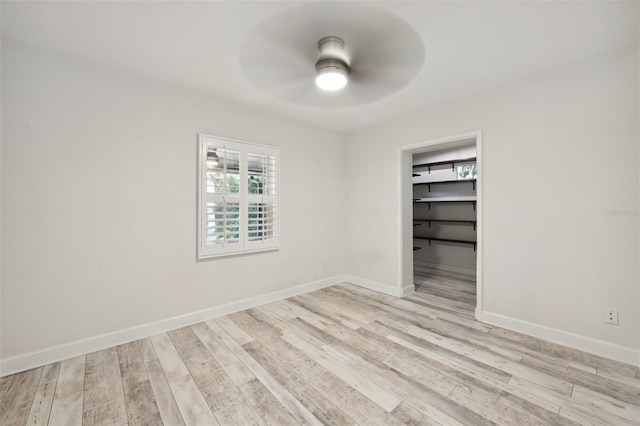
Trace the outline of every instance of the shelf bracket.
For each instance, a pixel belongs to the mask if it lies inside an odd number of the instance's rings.
[[[476,189],[476,181],[474,181],[472,182],[473,186],[473,191],[477,190]]]

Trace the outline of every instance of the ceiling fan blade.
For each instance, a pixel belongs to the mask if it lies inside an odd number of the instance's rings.
[[[417,32],[401,19],[381,10],[361,4],[335,2],[329,7],[324,4],[308,4],[294,7],[268,19],[252,30],[243,43],[240,55],[241,67],[249,81],[272,96],[291,103],[313,106],[348,106],[374,101],[399,91],[413,79],[424,62],[424,46]],[[323,92],[315,87],[315,64],[318,58],[318,40],[329,35],[337,36],[345,40],[345,54],[351,70],[349,85],[338,93]]]

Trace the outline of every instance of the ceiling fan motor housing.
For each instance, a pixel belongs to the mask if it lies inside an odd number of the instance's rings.
[[[343,40],[339,37],[335,36],[326,36],[319,40],[318,44],[318,48],[320,52],[319,60],[330,58],[339,59],[346,63],[348,62],[344,49],[345,44]]]
[[[343,60],[334,58],[323,59],[319,60],[316,64],[316,71],[319,72],[324,71],[328,71],[327,68],[341,73],[349,73],[349,68],[347,64]]]
[[[342,39],[336,36],[325,36],[318,42],[318,46],[320,53],[319,58],[316,64],[316,71],[319,71],[320,69],[329,67],[338,69],[342,72],[349,72],[349,68],[344,50],[345,43]]]
[[[334,36],[328,36],[321,39],[318,43],[318,47],[320,51],[319,59],[316,63],[316,85],[324,90],[331,91],[339,90],[346,85],[349,68],[344,51],[344,42],[341,38]]]

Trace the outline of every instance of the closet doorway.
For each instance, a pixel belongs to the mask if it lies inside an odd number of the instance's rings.
[[[426,305],[453,312],[480,320],[482,301],[482,199],[481,132],[477,131],[400,147],[401,217],[400,247],[401,265],[400,276],[405,295],[415,289],[411,298]]]

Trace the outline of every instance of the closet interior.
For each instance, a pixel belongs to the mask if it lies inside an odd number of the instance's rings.
[[[466,145],[441,150],[416,153],[412,155],[413,173],[413,250],[414,278],[417,294],[425,298],[429,304],[455,311],[473,317],[476,303],[476,283],[475,279],[477,258],[477,180],[476,145],[474,141]]]

